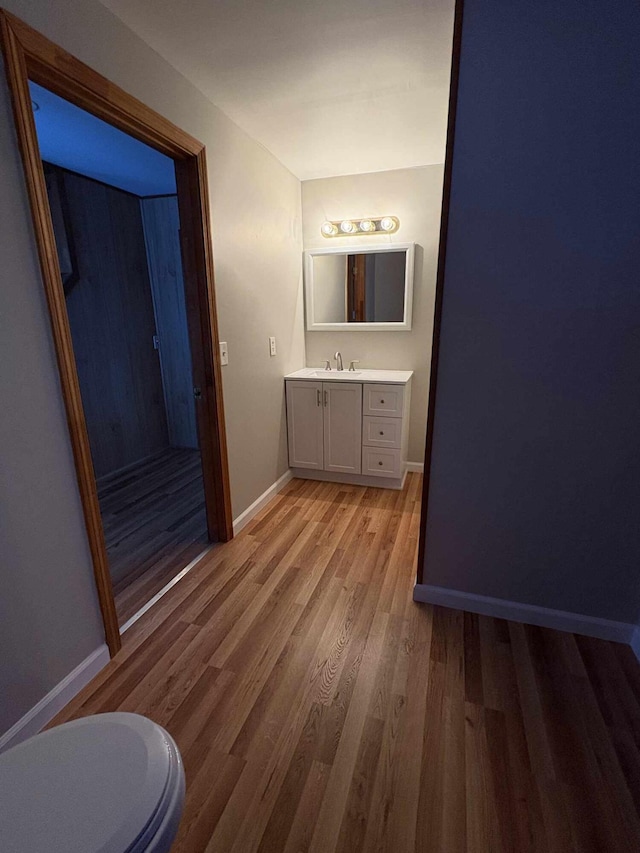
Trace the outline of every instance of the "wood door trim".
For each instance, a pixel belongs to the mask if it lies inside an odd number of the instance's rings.
[[[54,43],[11,13],[0,9],[4,28],[10,30],[16,45],[26,63],[30,79],[176,160],[198,153],[204,146],[200,142]]]
[[[196,292],[199,317],[203,382],[202,389],[209,429],[201,438],[205,481],[209,476],[215,484],[216,506],[208,515],[209,527],[220,541],[232,539],[233,531],[215,301],[205,149],[202,144],[8,12],[0,8],[0,35],[38,250],[79,487],[107,644],[113,657],[121,645],[93,467],[44,176],[28,85],[30,79],[176,160],[180,212],[187,218],[181,226],[189,274]]]
[[[455,12],[454,19],[447,133],[438,257],[431,358],[426,437],[417,570],[417,583],[424,583],[424,566],[426,546],[426,530],[431,468],[439,358],[448,231],[452,176],[461,52],[464,0],[455,0]]]
[[[347,291],[348,297],[347,322],[366,322],[366,263],[364,254],[351,254],[347,256],[347,268],[348,284]]]
[[[211,538],[226,542],[233,538],[233,529],[222,386],[222,378],[213,267],[207,175],[205,151],[203,146],[195,156],[176,161],[176,177],[188,323],[192,323],[197,315],[200,322],[200,329],[192,329],[191,334],[194,383],[202,389],[202,397],[197,404],[204,407],[206,435],[199,434],[205,487],[211,482],[215,492],[215,507],[207,500],[207,521]]]

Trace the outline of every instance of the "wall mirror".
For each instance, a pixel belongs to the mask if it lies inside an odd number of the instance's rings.
[[[411,323],[415,245],[410,243],[379,246],[335,247],[305,252],[305,294],[307,329],[318,331],[411,330]]]

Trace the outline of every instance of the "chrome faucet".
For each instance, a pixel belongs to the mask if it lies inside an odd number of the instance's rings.
[[[338,371],[342,371],[344,370],[343,366],[343,362],[341,352],[337,351],[334,356],[334,357],[337,362],[337,369]]]

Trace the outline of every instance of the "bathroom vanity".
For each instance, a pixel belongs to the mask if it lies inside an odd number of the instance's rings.
[[[289,464],[295,477],[398,489],[402,488],[406,470],[411,384],[412,371],[374,370],[326,370],[318,368],[305,368],[285,376]]]

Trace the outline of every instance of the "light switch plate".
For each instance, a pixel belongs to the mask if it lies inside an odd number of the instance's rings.
[[[269,339],[270,356],[275,356],[277,351],[276,350],[276,339],[274,336],[270,336]]]
[[[228,365],[229,361],[228,350],[227,342],[220,342],[220,357],[222,366]]]

